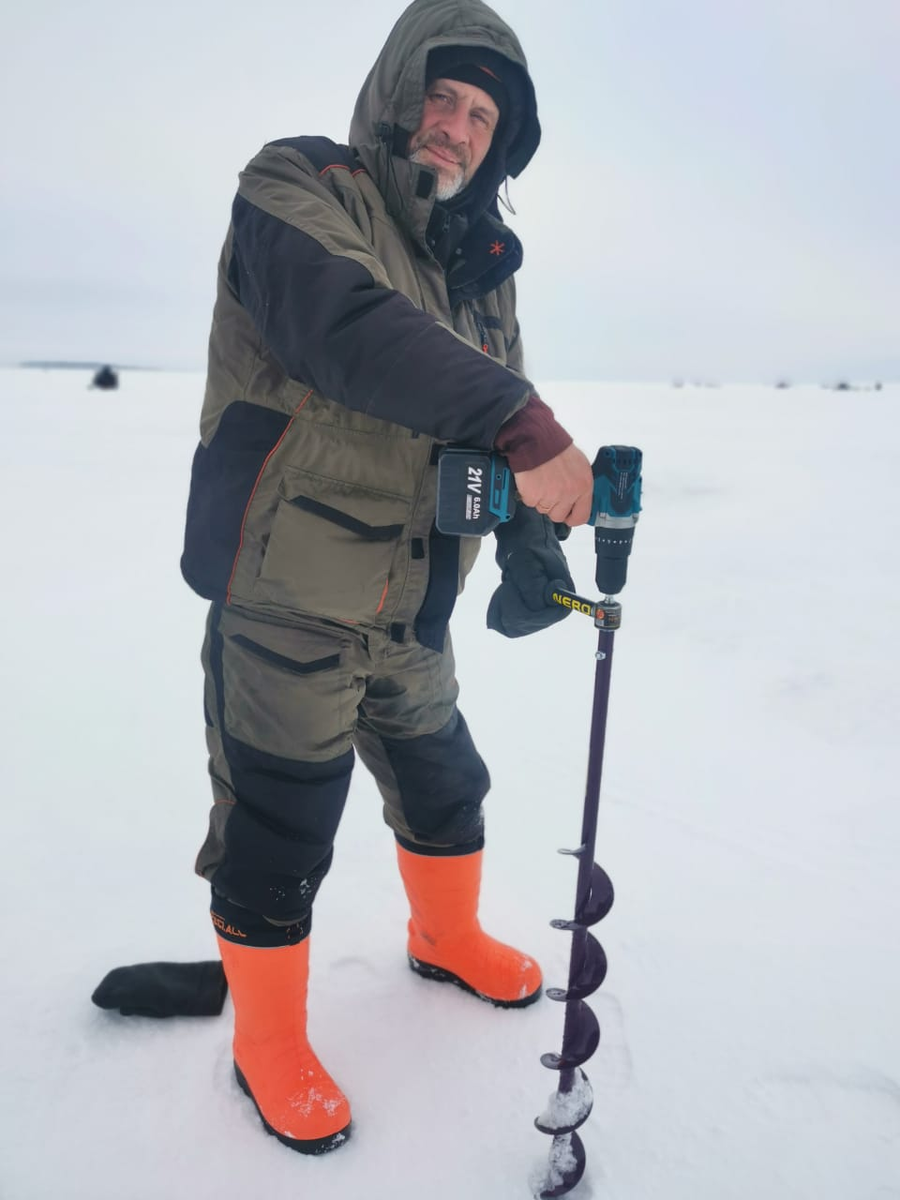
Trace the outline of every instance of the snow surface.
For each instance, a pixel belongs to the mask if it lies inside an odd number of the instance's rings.
[[[820,389],[545,383],[542,392],[588,451],[607,441],[639,444],[645,451],[645,513],[637,530],[614,659],[598,855],[618,890],[614,911],[596,929],[610,960],[608,980],[592,999],[604,1036],[587,1069],[596,1103],[582,1130],[588,1169],[574,1200],[886,1200],[900,1196],[900,1006],[897,736],[900,386],[846,395]],[[522,1198],[551,1141],[532,1127],[555,1081],[538,1057],[560,1046],[563,1007],[547,999],[524,1011],[502,1011],[411,974],[405,961],[405,904],[373,782],[359,769],[313,926],[310,1020],[313,1046],[350,1096],[355,1125],[349,1145],[317,1160],[301,1157],[267,1136],[232,1076],[229,1019],[128,1019],[93,1008],[89,995],[108,969],[127,962],[214,957],[205,885],[191,874],[209,806],[198,659],[205,605],[182,584],[178,567],[185,500],[203,385],[200,374],[124,374],[118,393],[94,392],[79,372],[0,371],[3,552],[3,926],[0,1194],[4,1200],[218,1200]],[[575,862],[555,852],[577,842],[586,763],[596,633],[579,615],[531,639],[508,642],[483,627],[496,569],[484,553],[454,622],[463,709],[492,770],[483,908],[485,927],[536,955],[549,985],[566,982],[568,939],[548,922],[571,914]],[[592,594],[593,539],[583,528],[567,544],[579,588]]]

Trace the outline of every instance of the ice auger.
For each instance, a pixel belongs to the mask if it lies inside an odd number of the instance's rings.
[[[580,844],[576,849],[560,851],[579,860],[573,918],[552,920],[552,927],[572,934],[568,983],[565,988],[547,988],[548,998],[566,1004],[561,1051],[543,1054],[542,1065],[559,1072],[558,1086],[545,1111],[534,1121],[537,1128],[553,1138],[546,1175],[535,1194],[542,1199],[565,1195],[575,1187],[584,1173],[586,1159],[584,1146],[576,1131],[589,1118],[593,1103],[592,1089],[582,1065],[593,1055],[601,1039],[598,1019],[585,1000],[603,984],[608,964],[602,945],[588,930],[607,915],[615,899],[611,879],[594,859],[614,635],[621,623],[621,606],[613,597],[624,587],[635,524],[640,510],[642,452],[634,447],[603,446],[593,463],[594,491],[590,522],[595,528],[596,584],[605,598],[598,603],[559,588],[548,588],[547,601],[591,617],[598,633],[588,768]]]

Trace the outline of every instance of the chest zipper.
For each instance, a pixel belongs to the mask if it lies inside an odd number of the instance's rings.
[[[478,312],[473,310],[473,314],[476,327],[481,343],[482,351],[486,354],[490,353],[490,348],[488,340],[486,328]]]

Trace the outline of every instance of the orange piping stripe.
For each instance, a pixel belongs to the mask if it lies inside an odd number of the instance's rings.
[[[342,169],[350,171],[353,176],[362,173],[366,173],[366,168],[360,168],[353,170],[345,164],[341,164],[337,163],[328,165],[319,172],[319,177],[320,177],[329,171],[335,169]]]
[[[386,580],[379,604],[376,610],[376,615],[381,612],[385,602],[387,596],[388,588],[388,583]]]
[[[233,563],[232,569],[226,589],[226,604],[231,604],[231,589],[238,562],[243,546],[244,531],[248,513],[261,479],[270,460],[276,452],[289,431],[297,415],[313,393],[311,388],[298,406],[280,437],[267,456],[261,467],[246,505],[242,520],[238,546]]]

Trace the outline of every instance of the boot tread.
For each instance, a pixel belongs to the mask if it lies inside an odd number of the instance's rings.
[[[422,977],[433,981],[450,983],[483,1000],[501,1008],[523,1008],[535,1003],[542,993],[542,985],[525,997],[511,1000],[499,999],[477,990],[459,976],[445,969],[423,961],[409,954],[408,959],[410,968]]]

